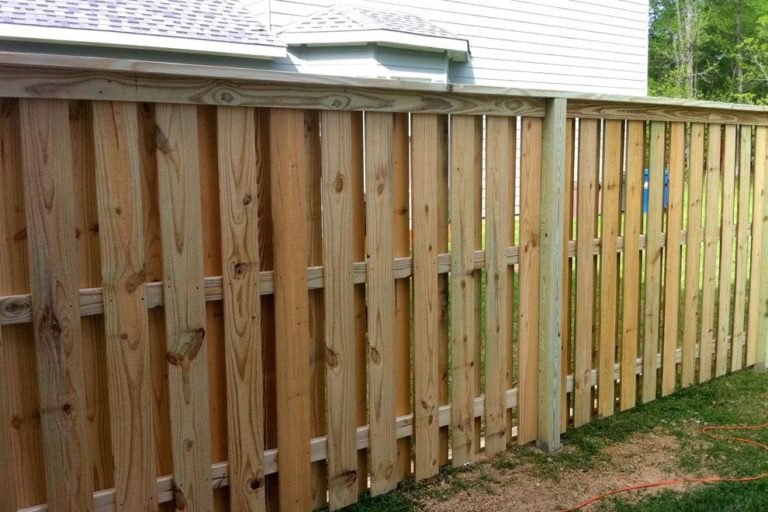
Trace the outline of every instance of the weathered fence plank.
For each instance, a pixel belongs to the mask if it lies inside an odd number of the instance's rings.
[[[486,194],[486,272],[485,375],[485,448],[487,456],[493,456],[506,448],[507,434],[507,418],[506,393],[509,378],[512,368],[507,366],[512,338],[512,319],[508,313],[512,308],[513,273],[506,262],[506,249],[514,244],[514,213],[516,118],[495,117],[487,119]]]
[[[688,187],[688,212],[686,229],[687,239],[686,244],[684,318],[684,327],[682,344],[681,383],[682,387],[687,387],[694,383],[695,371],[696,345],[699,339],[698,335],[700,276],[701,245],[703,232],[702,227],[702,196],[704,172],[704,141],[705,125],[698,123],[691,123],[690,133]]]
[[[395,313],[395,287],[392,263],[394,238],[392,213],[393,195],[393,144],[394,118],[392,114],[382,113],[365,113],[365,139],[367,151],[365,156],[366,202],[366,241],[368,336],[369,402],[371,481],[371,491],[373,495],[381,494],[395,488],[397,481],[395,470],[397,455],[395,424],[395,349],[394,345]]]
[[[115,459],[115,479],[117,510],[156,510],[156,467],[152,411],[152,388],[150,362],[148,315],[145,300],[145,246],[143,230],[143,210],[137,105],[132,103],[100,102],[93,105],[96,174],[105,312],[104,317],[105,326],[111,418],[112,444]]]
[[[49,505],[54,509],[69,510],[93,510],[93,485],[86,427],[86,402],[80,317],[77,313],[78,293],[75,222],[75,202],[73,186],[73,158],[70,145],[69,120],[69,107],[66,101],[48,100],[24,101],[20,102],[21,136],[30,278],[33,301],[32,321],[35,341],[47,493]]]
[[[728,354],[731,341],[732,312],[731,307],[731,289],[733,265],[735,186],[735,173],[737,154],[737,131],[735,125],[726,125],[725,134],[723,161],[723,188],[721,212],[721,232],[718,311],[717,320],[718,331],[716,353],[715,376],[720,376],[725,374],[728,367]]]
[[[666,232],[664,282],[664,323],[662,347],[662,376],[661,395],[666,396],[674,391],[676,383],[676,352],[678,343],[681,270],[681,256],[680,233],[682,228],[683,196],[685,173],[685,124],[675,122],[670,125],[668,173],[668,198]]]
[[[751,185],[752,139],[752,130],[750,126],[740,126],[739,131],[739,163],[738,168],[739,178],[736,257],[732,349],[730,371],[737,371],[743,367],[744,355],[744,348],[747,338],[745,327],[745,316],[747,304],[748,253],[749,235],[750,231],[749,218]]]
[[[765,359],[759,356],[765,356],[764,348],[760,346],[765,344],[768,322],[764,314],[767,308],[764,299],[768,291],[768,272],[763,272],[764,261],[768,255],[768,235],[766,231],[768,224],[766,201],[768,197],[766,193],[766,173],[768,169],[768,128],[756,127],[755,132],[754,178],[753,197],[752,230],[750,282],[747,336],[746,365],[751,366],[761,363],[765,366]]]
[[[590,421],[592,414],[592,397],[591,374],[593,363],[593,341],[595,306],[594,290],[595,286],[596,264],[591,242],[595,236],[597,225],[597,208],[600,123],[594,120],[579,120],[579,146],[577,208],[577,240],[576,275],[577,282],[576,297],[576,314],[574,386],[574,426],[578,427]]]

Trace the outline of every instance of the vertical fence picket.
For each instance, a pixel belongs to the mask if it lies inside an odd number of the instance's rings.
[[[617,325],[619,270],[619,260],[617,252],[617,238],[620,233],[621,184],[623,150],[623,121],[606,120],[604,131],[604,154],[603,158],[601,243],[600,302],[600,327],[598,373],[598,417],[612,416],[615,404],[614,373],[617,331]]]
[[[144,283],[146,279],[143,225],[143,213],[137,108],[136,103],[96,102],[93,107],[95,158],[101,249],[101,261],[105,306],[104,313],[111,414],[112,445],[115,458],[115,480],[117,510],[156,510],[156,465],[154,447],[152,413],[152,386],[150,368],[149,331]]]
[[[665,123],[655,121],[650,123],[648,209],[646,231],[645,290],[643,344],[642,402],[646,403],[656,398],[657,384],[657,359],[659,348],[661,308],[662,272],[662,261],[663,253],[661,239],[663,208],[663,196],[665,165]]]
[[[157,105],[157,154],[160,213],[162,236],[168,372],[170,387],[172,449],[173,453],[174,497],[177,508],[212,509],[211,462],[205,303],[203,276],[203,249],[202,245],[199,170],[197,140],[197,111],[193,105]]]
[[[440,117],[433,114],[414,114],[412,120],[413,152],[413,185],[413,310],[414,349],[413,364],[414,386],[415,478],[419,480],[437,475],[439,467],[439,331],[441,298],[439,294],[437,266],[438,242],[438,186],[441,175]]]
[[[573,328],[572,324],[573,266],[573,260],[570,255],[569,247],[574,239],[574,225],[573,221],[574,203],[575,140],[575,119],[566,119],[566,152],[565,189],[565,198],[563,215],[564,225],[563,254],[563,275],[562,308],[561,319],[562,323],[561,388],[561,433],[566,432],[570,417],[570,397],[572,393],[567,392],[567,381],[572,368],[570,361],[573,352],[572,343]]]
[[[3,428],[7,445],[0,448],[5,450],[2,456],[9,466],[6,475],[10,475],[0,487],[0,509],[12,510],[45,502],[46,496],[42,432],[39,417],[39,394],[36,377],[36,349],[32,324],[0,326],[2,338],[0,342],[0,393],[5,417],[16,418],[14,429],[8,421]],[[3,212],[0,221],[0,295],[28,294],[30,289],[24,194],[19,100],[9,98],[0,100],[0,157],[0,204]]]
[[[275,355],[278,463],[279,502],[281,510],[309,510],[312,504],[310,458],[310,347],[309,304],[306,269],[310,251],[307,221],[309,208],[307,203],[311,159],[306,127],[307,113],[301,110],[285,109],[272,109],[270,113],[270,145],[272,217],[274,225],[274,278],[276,350]]]
[[[701,328],[701,337],[699,355],[699,382],[705,382],[711,379],[712,373],[712,354],[716,338],[715,325],[715,302],[717,290],[717,270],[718,248],[720,233],[720,206],[721,178],[720,174],[721,164],[721,124],[710,124],[708,136],[708,151],[706,169],[706,187],[705,196],[706,206],[704,238],[703,286]]]
[[[536,440],[538,433],[538,395],[539,293],[539,252],[542,140],[542,118],[525,117],[521,121],[521,156],[519,270],[519,307],[518,366],[519,370],[518,383],[518,443],[523,444]]]
[[[507,262],[507,248],[513,245],[514,224],[515,164],[515,149],[516,119],[507,117],[488,117],[487,122],[486,193],[486,269],[485,382],[485,448],[487,456],[492,456],[505,449],[507,437],[507,418],[506,395],[509,374],[513,369],[507,365],[512,337],[512,322],[508,312],[513,306],[512,294],[513,274]]]
[[[449,116],[438,116],[437,163],[438,173],[437,192],[437,233],[436,237],[438,254],[449,253]],[[448,382],[450,373],[449,360],[449,317],[450,303],[449,299],[450,283],[449,275],[441,273],[438,277],[438,300],[440,315],[438,330],[438,362],[439,366],[438,381],[438,405],[449,405],[449,386]],[[439,434],[438,465],[447,465],[449,458],[449,426],[442,426]]]
[[[745,326],[748,268],[749,224],[749,211],[751,186],[752,136],[751,126],[744,125],[739,128],[740,132],[739,155],[739,177],[736,260],[736,271],[731,364],[731,371],[737,371],[743,367],[744,355],[744,348],[747,337]]]
[[[737,149],[736,140],[737,134],[735,125],[726,125],[725,134],[723,161],[723,182],[721,215],[721,232],[718,309],[717,322],[718,327],[716,353],[715,376],[720,376],[725,374],[728,367],[728,349],[731,343],[731,287],[733,266],[735,182],[736,153]]]
[[[358,383],[355,355],[354,294],[353,273],[354,251],[351,230],[338,228],[352,225],[352,204],[354,191],[351,186],[353,174],[358,172],[352,146],[361,142],[354,139],[352,114],[347,112],[321,112],[322,138],[322,204],[323,226],[324,293],[326,309],[332,313],[326,317],[325,326],[327,405],[329,509],[334,510],[356,503],[358,492],[355,395]]]
[[[393,246],[394,242],[392,213],[393,195],[393,143],[394,121],[393,115],[388,113],[365,113],[366,181],[366,240],[368,335],[369,414],[370,429],[369,446],[371,466],[371,494],[378,495],[395,488],[397,481],[395,471],[396,457],[395,406],[394,355],[395,289],[393,265]]]
[[[226,361],[229,485],[230,506],[233,510],[256,511],[265,509],[263,446],[264,427],[261,322],[261,308],[259,290],[259,270],[258,193],[257,186],[258,172],[256,119],[254,110],[249,108],[217,107],[217,138],[221,226],[224,318]]]
[[[81,335],[74,221],[73,164],[69,134],[69,110],[67,101],[53,100],[21,100],[20,109],[22,155],[27,222],[30,277],[33,303],[32,320],[35,338],[37,370],[44,449],[46,483],[49,506],[55,510],[93,510],[93,486],[86,428],[86,402]]]
[[[411,256],[410,237],[410,187],[409,172],[410,168],[409,117],[408,113],[399,113],[394,115],[393,149],[393,189],[392,193],[393,221],[393,254],[395,258]],[[411,350],[410,343],[411,329],[410,292],[411,284],[409,279],[396,279],[395,284],[395,335],[394,342],[395,414],[399,417],[411,414]],[[397,482],[411,476],[411,437],[402,437],[397,440],[397,459],[394,478]]]
[[[645,163],[645,123],[641,121],[629,121],[627,127],[626,168],[625,187],[626,191],[624,231],[623,266],[624,279],[622,297],[623,308],[622,319],[620,409],[624,411],[635,406],[637,393],[636,361],[638,354],[641,272],[641,256],[639,243],[643,219],[643,176]]]
[[[595,237],[597,225],[597,208],[600,122],[592,119],[581,119],[579,123],[579,148],[577,212],[576,307],[574,389],[574,426],[577,427],[589,422],[592,416],[592,394],[591,375],[593,359],[593,336],[595,309],[595,297],[594,293],[596,269],[593,241]]]
[[[666,227],[666,245],[664,305],[664,323],[662,349],[662,378],[661,395],[665,396],[673,392],[676,384],[676,365],[678,338],[681,271],[681,256],[680,233],[682,228],[683,210],[683,195],[685,171],[685,123],[672,123],[670,128],[669,149],[667,222]]]
[[[766,308],[764,299],[768,290],[768,272],[763,272],[764,261],[768,255],[768,235],[766,231],[768,224],[766,217],[766,200],[768,196],[766,192],[766,173],[768,169],[768,127],[757,127],[755,131],[754,182],[753,193],[752,230],[750,282],[747,333],[746,366],[751,366],[761,363],[765,366],[765,360],[758,357],[766,353],[762,351],[760,345],[765,343],[768,323],[764,314]]]
[[[474,460],[477,447],[474,446],[475,434],[474,399],[476,393],[474,373],[476,346],[479,341],[477,320],[475,313],[476,290],[479,285],[477,273],[474,268],[474,251],[479,242],[479,235],[474,229],[479,209],[476,204],[475,184],[479,176],[478,161],[474,156],[480,152],[481,135],[480,118],[471,116],[451,116],[451,183],[450,187],[451,201],[450,205],[451,265],[450,285],[451,331],[451,427],[453,466],[458,467]]]
[[[704,140],[705,126],[700,123],[692,123],[690,130],[688,194],[687,209],[685,278],[684,319],[682,350],[682,359],[681,384],[683,388],[694,384],[696,355],[695,350],[699,339],[698,334],[701,246],[703,234],[702,227],[702,196],[704,176]]]

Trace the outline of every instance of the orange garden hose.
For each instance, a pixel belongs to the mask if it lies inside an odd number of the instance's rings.
[[[710,484],[724,482],[750,482],[768,478],[768,472],[754,476],[746,477],[723,477],[719,476],[701,477],[684,477],[617,488],[589,498],[565,512],[572,512],[580,510],[593,503],[612,495],[638,490],[690,483]],[[745,430],[753,431],[768,428],[768,422],[759,425],[741,426],[707,426],[702,429],[702,433],[713,440],[726,441],[734,441],[759,447],[768,452],[768,444],[748,438],[723,436],[712,433],[709,431],[722,431]]]

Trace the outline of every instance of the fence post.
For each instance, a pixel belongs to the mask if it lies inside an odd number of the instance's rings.
[[[542,450],[552,452],[560,449],[561,413],[561,360],[562,338],[561,334],[563,257],[565,248],[563,244],[565,187],[566,141],[566,99],[562,98],[546,99],[545,119],[543,123],[540,236],[539,355],[538,370],[539,376],[538,399],[538,438],[535,444]]]

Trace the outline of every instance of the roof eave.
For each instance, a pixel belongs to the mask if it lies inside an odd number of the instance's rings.
[[[285,44],[272,45],[264,44],[237,43],[222,41],[213,41],[197,39],[117,32],[22,25],[0,23],[0,39],[6,40],[60,44],[71,44],[149,50],[159,50],[189,53],[244,57],[259,59],[273,59],[288,56]]]
[[[360,30],[301,32],[284,32],[280,34],[281,39],[288,45],[326,46],[374,43],[389,46],[417,49],[428,51],[446,51],[450,59],[460,62],[466,62],[469,57],[469,42],[464,39],[424,35],[383,29],[371,30],[362,29]]]

